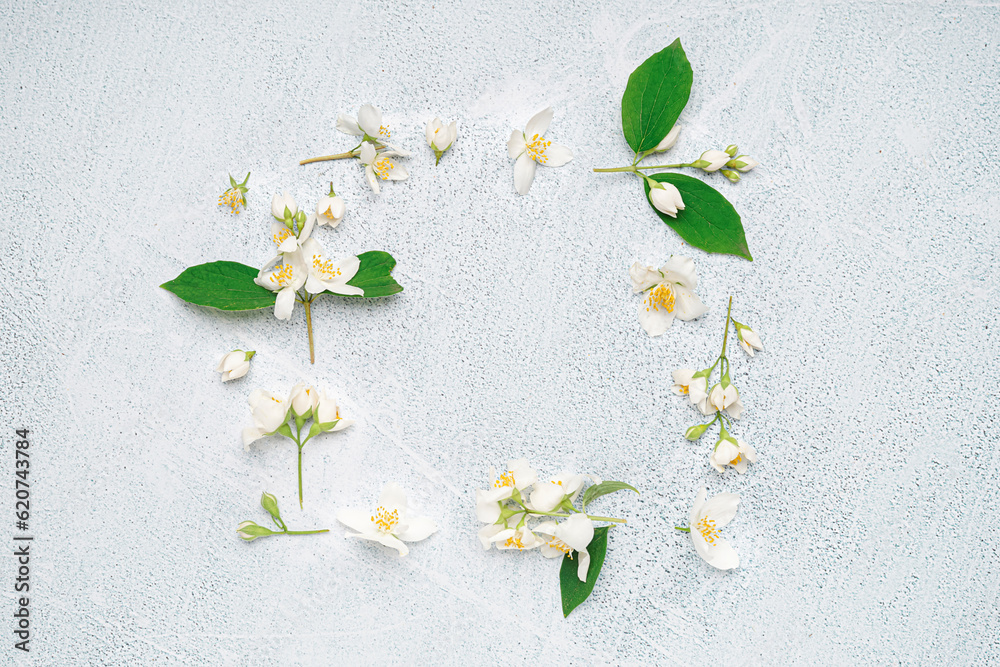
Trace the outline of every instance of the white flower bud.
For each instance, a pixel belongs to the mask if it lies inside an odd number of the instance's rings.
[[[750,356],[754,356],[756,350],[762,350],[762,342],[758,334],[748,326],[737,326],[737,333],[740,344],[743,348]]]
[[[678,138],[681,127],[675,124],[665,137],[657,145],[653,150],[653,152],[664,152],[674,146]]]
[[[679,190],[673,185],[669,183],[662,183],[650,180],[650,191],[649,196],[654,207],[661,212],[672,217],[676,218],[679,210],[683,210],[685,206]]]
[[[741,155],[735,157],[727,162],[726,166],[737,170],[744,173],[749,171],[755,167],[759,166],[759,162],[746,155]]]
[[[317,224],[321,225],[327,225],[333,228],[337,227],[345,215],[346,209],[345,203],[340,196],[333,195],[331,196],[325,196],[319,200],[316,210],[317,220]]]
[[[306,418],[311,415],[318,402],[318,393],[315,387],[305,385],[300,383],[294,386],[289,396],[289,402],[293,412],[297,417]]]
[[[729,154],[723,151],[713,149],[704,152],[696,163],[705,163],[703,164],[698,164],[698,167],[709,173],[717,171],[721,168],[726,165],[730,158]]]
[[[725,151],[730,157],[735,156],[738,152],[738,146],[734,144],[726,147]]]
[[[238,349],[224,355],[217,366],[216,371],[222,373],[222,381],[225,382],[242,377],[248,372],[250,366],[249,361],[255,355],[255,351],[245,351]]]

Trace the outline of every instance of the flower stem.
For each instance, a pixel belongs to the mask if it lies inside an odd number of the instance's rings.
[[[731,310],[733,297],[730,295],[725,326],[724,342],[723,340],[722,352],[719,357],[720,360],[725,359],[726,355],[727,340],[728,340],[729,323],[731,318]]]
[[[316,157],[302,160],[299,164],[302,165],[318,162],[345,159],[356,157],[355,151],[349,151],[343,153]]]
[[[315,363],[314,347],[313,330],[311,320],[311,309],[310,307],[312,299],[311,297],[302,301],[304,306],[307,323],[310,358],[311,364]]]
[[[302,470],[302,447],[300,444],[298,447],[298,486],[300,505],[300,509],[303,509],[303,493]]]
[[[633,166],[625,166],[627,167],[611,168],[594,168],[593,171],[596,172],[606,173],[615,172],[636,172],[637,167]]]
[[[689,533],[690,533],[690,528],[688,527],[675,526],[675,529],[682,532]]]
[[[680,163],[676,164],[655,165],[649,166],[636,166],[635,169],[642,170],[654,169],[661,168],[679,168],[690,167],[693,165],[689,163]]]
[[[283,535],[284,534],[289,535],[308,535],[313,534],[326,533],[330,531],[327,529],[320,529],[322,530],[302,531],[284,531]]]
[[[561,517],[565,518],[571,516],[570,514],[559,513],[555,512],[548,512],[536,510],[526,510],[527,513],[542,515],[547,516]],[[591,520],[606,521],[624,524],[628,520],[616,518],[591,515],[587,515]]]

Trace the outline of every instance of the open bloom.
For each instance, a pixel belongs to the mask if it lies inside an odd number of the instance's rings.
[[[490,538],[490,542],[495,545],[498,550],[503,550],[516,549],[520,551],[537,548],[543,546],[544,540],[533,532],[526,524],[513,528],[503,528]]]
[[[716,411],[724,411],[731,417],[738,420],[744,410],[737,388],[733,385],[729,383],[724,389],[721,383],[717,383],[712,389],[709,395],[708,400],[710,410],[705,414],[710,414]]]
[[[542,555],[548,558],[552,558],[569,554],[571,558],[573,550],[578,553],[578,566],[577,575],[580,581],[586,581],[590,562],[590,555],[586,548],[594,538],[594,528],[592,520],[585,514],[577,513],[572,515],[560,523],[546,522],[537,526],[535,532],[544,535],[549,538],[541,548]]]
[[[652,179],[646,179],[650,187],[649,197],[655,208],[661,212],[672,217],[676,218],[679,210],[683,210],[685,207],[680,191],[673,184],[665,182],[659,182]]]
[[[216,371],[222,373],[222,381],[225,382],[243,377],[248,372],[250,365],[250,359],[255,355],[255,351],[246,351],[238,349],[224,355],[217,366]]]
[[[435,118],[427,123],[425,130],[426,141],[435,153],[437,159],[436,164],[440,161],[441,157],[445,151],[449,149],[457,137],[457,122],[453,122],[448,125],[444,125],[440,118]]]
[[[289,402],[284,398],[263,390],[257,389],[251,393],[248,402],[251,408],[254,425],[243,429],[242,436],[244,447],[248,450],[251,443],[266,435],[271,435],[288,420]]]
[[[306,282],[308,274],[300,253],[293,252],[285,254],[280,254],[271,260],[259,273],[255,281],[259,285],[277,293],[274,312],[276,318],[283,320],[289,319],[295,303],[297,290],[303,286]]]
[[[485,490],[476,490],[477,518],[481,521],[492,524],[499,519],[501,512],[501,504],[512,496],[515,490],[519,492],[534,484],[537,480],[537,472],[529,466],[527,459],[522,458],[508,462],[508,470],[500,475],[494,482],[492,488]]]
[[[708,404],[707,377],[703,376],[699,377],[694,377],[696,371],[689,369],[680,369],[672,372],[672,376],[674,383],[671,388],[674,393],[678,395],[687,395],[693,405],[699,408],[703,414],[710,414]]]
[[[370,104],[366,104],[361,107],[357,119],[344,113],[338,114],[337,129],[347,134],[365,137],[366,140],[377,141],[385,145],[392,136],[388,126],[384,124],[381,110]]]
[[[684,320],[691,320],[707,312],[708,307],[703,304],[694,292],[697,286],[697,278],[693,260],[689,257],[673,256],[659,270],[644,266],[637,262],[630,268],[630,276],[632,280],[634,293],[647,292],[638,307],[638,320],[650,336],[661,336],[672,324],[675,317]]]
[[[530,508],[545,512],[551,512],[561,504],[567,497],[572,503],[581,490],[586,480],[586,475],[574,475],[567,472],[563,472],[547,482],[540,481],[536,482],[530,495]]]
[[[316,208],[316,223],[321,226],[326,225],[332,228],[336,228],[344,217],[346,211],[346,207],[342,198],[334,194],[331,187],[331,194],[323,197],[319,201]]]
[[[740,498],[737,494],[725,493],[719,494],[706,501],[707,490],[703,488],[697,496],[691,511],[689,521],[690,534],[698,555],[715,568],[726,570],[736,568],[739,564],[739,557],[732,548],[721,536],[719,531],[729,523],[735,515]]]
[[[710,456],[710,463],[719,473],[723,472],[726,466],[732,466],[741,474],[745,473],[749,463],[755,463],[757,459],[756,450],[750,445],[738,439],[734,439],[730,436],[725,436],[720,438]]]
[[[696,167],[700,168],[709,173],[717,171],[724,166],[731,159],[729,154],[723,151],[713,149],[704,152],[694,164]]]
[[[424,540],[439,529],[437,524],[429,518],[414,515],[408,511],[405,494],[397,483],[388,483],[383,489],[375,510],[370,513],[359,510],[342,510],[337,513],[337,520],[356,532],[352,533],[348,532],[344,536],[376,541],[386,546],[395,548],[401,557],[407,555],[409,550],[404,542],[412,542]]]
[[[377,153],[373,144],[366,142],[361,145],[359,160],[364,167],[367,180],[372,190],[377,194],[380,190],[378,180],[404,180],[409,176],[405,167],[394,162],[391,158],[403,154],[391,150]]]
[[[550,106],[532,116],[523,131],[515,130],[511,133],[508,142],[509,157],[516,160],[514,168],[514,184],[518,194],[527,194],[533,181],[537,163],[553,167],[561,166],[572,160],[573,154],[569,148],[546,140],[543,136],[550,124],[553,117],[553,111]]]
[[[301,254],[308,276],[304,284],[306,291],[312,294],[318,294],[324,291],[329,291],[336,294],[351,296],[363,296],[364,289],[347,284],[358,272],[361,263],[357,256],[350,256],[335,262],[324,256],[322,246],[314,239],[309,239],[302,245]]]

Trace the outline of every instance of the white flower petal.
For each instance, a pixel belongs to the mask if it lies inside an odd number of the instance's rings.
[[[405,530],[396,534],[399,539],[408,542],[422,541],[438,530],[438,526],[434,521],[427,517],[413,517],[408,519],[408,525]]]
[[[345,509],[337,512],[336,517],[339,522],[360,533],[365,534],[373,532],[374,526],[370,513],[354,509]]]
[[[694,319],[706,313],[709,309],[700,299],[698,296],[691,291],[681,287],[677,286],[674,291],[675,295],[675,314],[677,318],[686,321]]]
[[[291,286],[281,289],[278,293],[275,303],[275,308],[274,313],[276,318],[280,320],[288,320],[293,310],[296,298],[296,292]]]
[[[336,126],[338,130],[349,135],[362,136],[363,132],[358,124],[357,119],[342,113],[338,114]]]
[[[524,136],[530,139],[536,134],[542,137],[549,127],[553,117],[553,108],[547,107],[533,116],[528,122],[525,127]]]
[[[382,124],[382,112],[376,107],[370,104],[365,104],[360,108],[358,116],[358,125],[367,135],[378,138]]]
[[[565,146],[553,143],[545,149],[545,156],[547,159],[543,164],[550,167],[557,167],[562,166],[574,158],[572,150]]]
[[[373,169],[371,165],[365,165],[365,175],[369,185],[375,194],[379,194],[380,190],[378,182]]]
[[[678,283],[682,286],[690,290],[695,290],[697,287],[697,276],[695,264],[692,258],[678,255],[674,255],[665,263],[660,268],[665,280],[671,283]]]
[[[654,307],[649,303],[650,299],[646,297],[638,304],[638,318],[642,326],[649,335],[654,337],[664,334],[670,327],[674,319],[674,312],[661,307]]]
[[[518,130],[513,130],[507,142],[509,158],[513,159],[517,159],[521,154],[525,152],[525,142],[523,132]]]
[[[536,167],[536,163],[529,157],[527,153],[522,153],[517,159],[514,168],[514,181],[515,189],[518,194],[524,195],[528,193],[534,178]]]

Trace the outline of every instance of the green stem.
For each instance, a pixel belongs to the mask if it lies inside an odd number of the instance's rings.
[[[628,167],[610,168],[594,168],[593,171],[596,172],[606,173],[615,172],[631,172],[635,173],[637,168],[634,166],[626,166]]]
[[[284,534],[289,535],[308,535],[313,534],[326,533],[330,531],[327,529],[320,529],[322,530],[302,531],[284,531],[283,535]]]
[[[356,157],[355,151],[354,150],[343,153],[316,157],[302,160],[299,164],[304,165],[317,162],[326,161],[345,159]]]
[[[302,301],[304,306],[307,323],[310,358],[312,364],[315,364],[314,346],[313,331],[311,320],[311,303],[312,299],[311,297]]]
[[[690,529],[689,527],[685,527],[675,526],[675,529],[682,532],[689,533],[690,533]]]
[[[303,492],[302,469],[302,445],[298,445],[298,486],[300,505],[300,509],[304,508],[303,507]]]
[[[728,338],[729,324],[731,317],[731,310],[733,297],[730,295],[725,326],[724,342],[723,340],[722,352],[719,357],[720,360],[726,358],[726,351]]]
[[[642,170],[654,169],[663,168],[681,168],[690,167],[693,165],[690,163],[679,163],[675,164],[656,165],[648,166],[636,166],[635,169]]]
[[[526,510],[527,513],[565,518],[571,516],[570,514],[566,514],[554,512],[548,512],[536,510]],[[616,518],[591,515],[587,515],[590,519],[598,521],[606,521],[624,524],[628,520]]]

